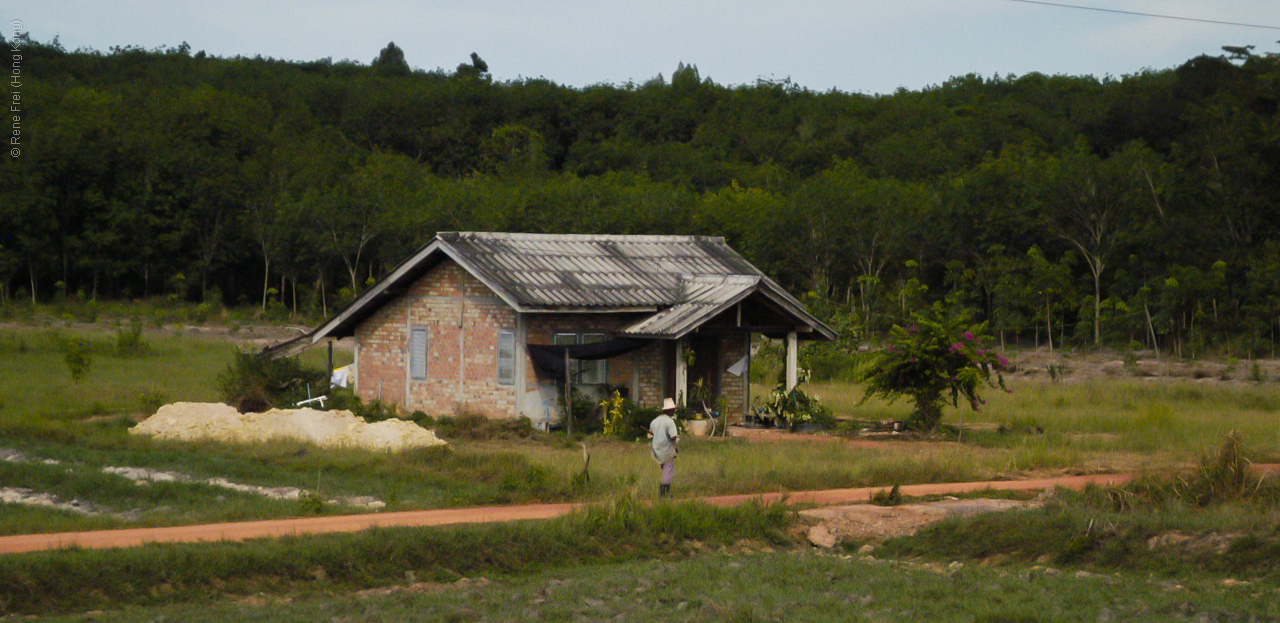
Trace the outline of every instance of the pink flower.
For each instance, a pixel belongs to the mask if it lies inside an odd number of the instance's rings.
[[[1001,355],[997,355],[998,360],[998,364],[1000,368],[1008,368],[1009,362],[1005,357]]]
[[[895,352],[896,350],[895,346],[893,345],[888,345],[885,350],[888,352]]]
[[[972,341],[975,337],[971,332],[967,331],[963,334],[966,341]]]
[[[949,351],[952,353],[956,353],[960,351],[964,346],[958,342],[950,346]]]
[[[908,328],[910,332],[917,332],[918,330],[918,326],[916,325],[912,325]]]
[[[976,353],[979,357],[987,355],[985,354],[988,352],[984,349],[979,349]]]

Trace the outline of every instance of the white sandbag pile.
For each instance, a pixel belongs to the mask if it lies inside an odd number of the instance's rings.
[[[300,440],[327,447],[354,447],[395,452],[411,448],[436,446],[447,444],[432,432],[406,420],[392,419],[370,424],[348,411],[325,411],[310,409],[275,409],[262,413],[240,413],[233,407],[219,403],[202,403],[180,402],[163,406],[151,417],[130,429],[131,433],[172,440],[214,440],[236,442],[256,442],[285,439]]]

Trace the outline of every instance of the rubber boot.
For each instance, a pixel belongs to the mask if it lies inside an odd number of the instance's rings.
[[[660,484],[660,497],[666,497],[670,494],[671,485],[667,484]]]

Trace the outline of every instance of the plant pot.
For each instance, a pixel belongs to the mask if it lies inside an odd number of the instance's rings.
[[[712,430],[712,422],[709,420],[691,420],[686,422],[686,428],[691,435],[701,437],[709,436]]]

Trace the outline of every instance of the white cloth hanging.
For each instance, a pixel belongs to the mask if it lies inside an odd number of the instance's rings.
[[[346,388],[349,386],[350,378],[350,366],[343,366],[332,371],[331,378],[331,387],[337,387]]]

